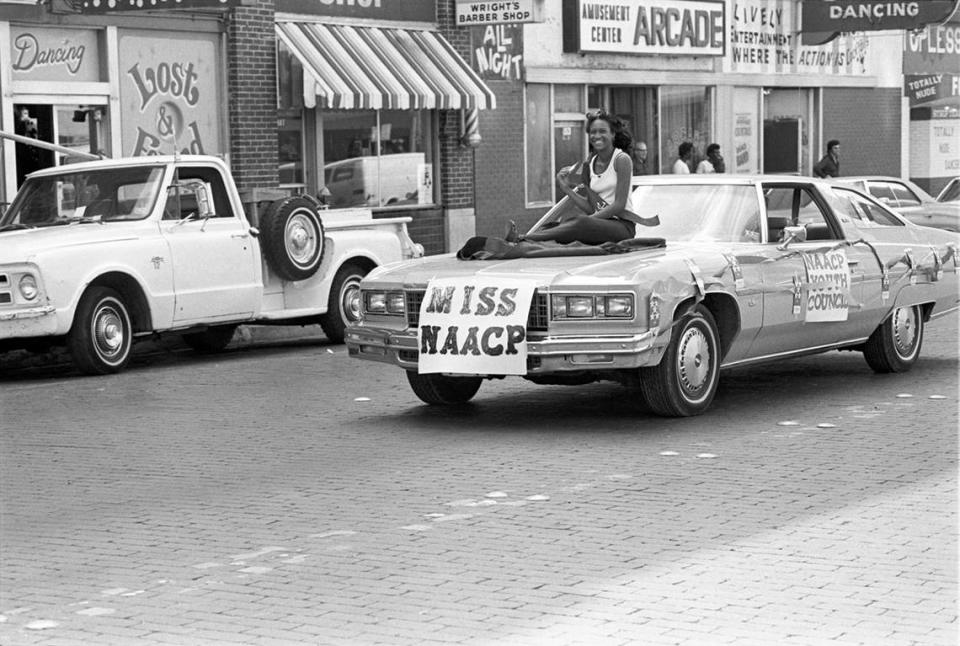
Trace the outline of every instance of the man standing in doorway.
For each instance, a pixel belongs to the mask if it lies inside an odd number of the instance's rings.
[[[828,141],[826,154],[813,166],[813,173],[817,178],[840,177],[839,164],[839,150],[840,142],[836,139]]]
[[[647,144],[641,140],[635,145],[633,159],[633,175],[647,175],[651,173],[651,171],[648,165],[648,151]]]
[[[690,169],[689,162],[692,157],[693,149],[693,142],[685,141],[679,145],[678,152],[678,158],[673,166],[673,174],[690,174]]]

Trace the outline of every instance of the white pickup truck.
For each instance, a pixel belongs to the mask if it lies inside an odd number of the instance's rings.
[[[423,255],[423,247],[413,242],[407,232],[408,217],[374,219],[368,209],[324,211],[311,198],[299,196],[243,201],[223,160],[210,156],[155,156],[79,163],[43,170],[29,176],[0,220],[0,351],[66,344],[76,366],[86,374],[120,372],[130,360],[132,343],[138,337],[176,331],[197,351],[214,352],[226,347],[239,324],[320,324],[329,340],[342,343],[345,326],[357,319],[359,280],[374,267]]]

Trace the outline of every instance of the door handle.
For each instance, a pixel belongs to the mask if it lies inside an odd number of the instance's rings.
[[[856,259],[848,259],[847,262],[848,266],[854,266],[859,265],[860,260]]]
[[[234,239],[240,239],[247,238],[249,234],[245,233],[240,233],[242,234],[231,234],[230,237]]]

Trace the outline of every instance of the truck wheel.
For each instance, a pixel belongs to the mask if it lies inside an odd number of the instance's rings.
[[[691,416],[700,414],[707,410],[713,400],[719,380],[719,335],[712,315],[703,305],[698,305],[681,319],[672,330],[670,342],[658,366],[640,369],[640,384],[643,395],[652,411],[659,415],[673,417]]]
[[[908,371],[918,359],[923,337],[924,326],[921,309],[918,305],[897,308],[873,332],[863,347],[864,358],[873,371],[879,373],[892,373]]]
[[[408,370],[406,374],[410,385],[415,394],[424,402],[431,405],[443,405],[460,404],[470,401],[478,391],[482,381],[482,377],[453,377],[437,374],[420,374],[414,371]]]
[[[218,353],[225,349],[232,339],[234,335],[237,325],[220,325],[209,327],[199,332],[187,333],[182,335],[184,342],[191,348],[197,352],[207,354]]]
[[[68,348],[74,362],[80,371],[92,375],[115,373],[123,369],[130,360],[132,344],[132,325],[128,309],[120,294],[113,289],[101,286],[95,286],[88,289],[80,300],[67,341]]]
[[[327,338],[333,343],[343,343],[346,327],[358,321],[360,312],[360,282],[367,272],[353,263],[346,263],[337,272],[332,283],[329,296],[327,313],[320,317],[321,326]]]
[[[314,275],[320,267],[324,252],[324,230],[321,218],[313,203],[305,197],[295,196],[273,202],[268,208],[261,221],[260,229],[263,251],[267,261],[273,271],[285,280],[294,281],[306,279]]]

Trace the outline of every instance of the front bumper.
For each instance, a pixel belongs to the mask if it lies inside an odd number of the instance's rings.
[[[628,369],[656,365],[661,358],[665,342],[655,329],[643,333],[623,335],[567,336],[554,337],[530,332],[527,342],[527,375],[542,375],[554,373]],[[360,325],[347,328],[345,340],[349,356],[391,364],[410,370],[417,370],[419,351],[418,340],[415,328],[401,331]]]
[[[19,308],[7,311],[0,309],[0,339],[26,338],[55,335],[57,331],[57,323],[56,308],[50,305],[27,308]]]

